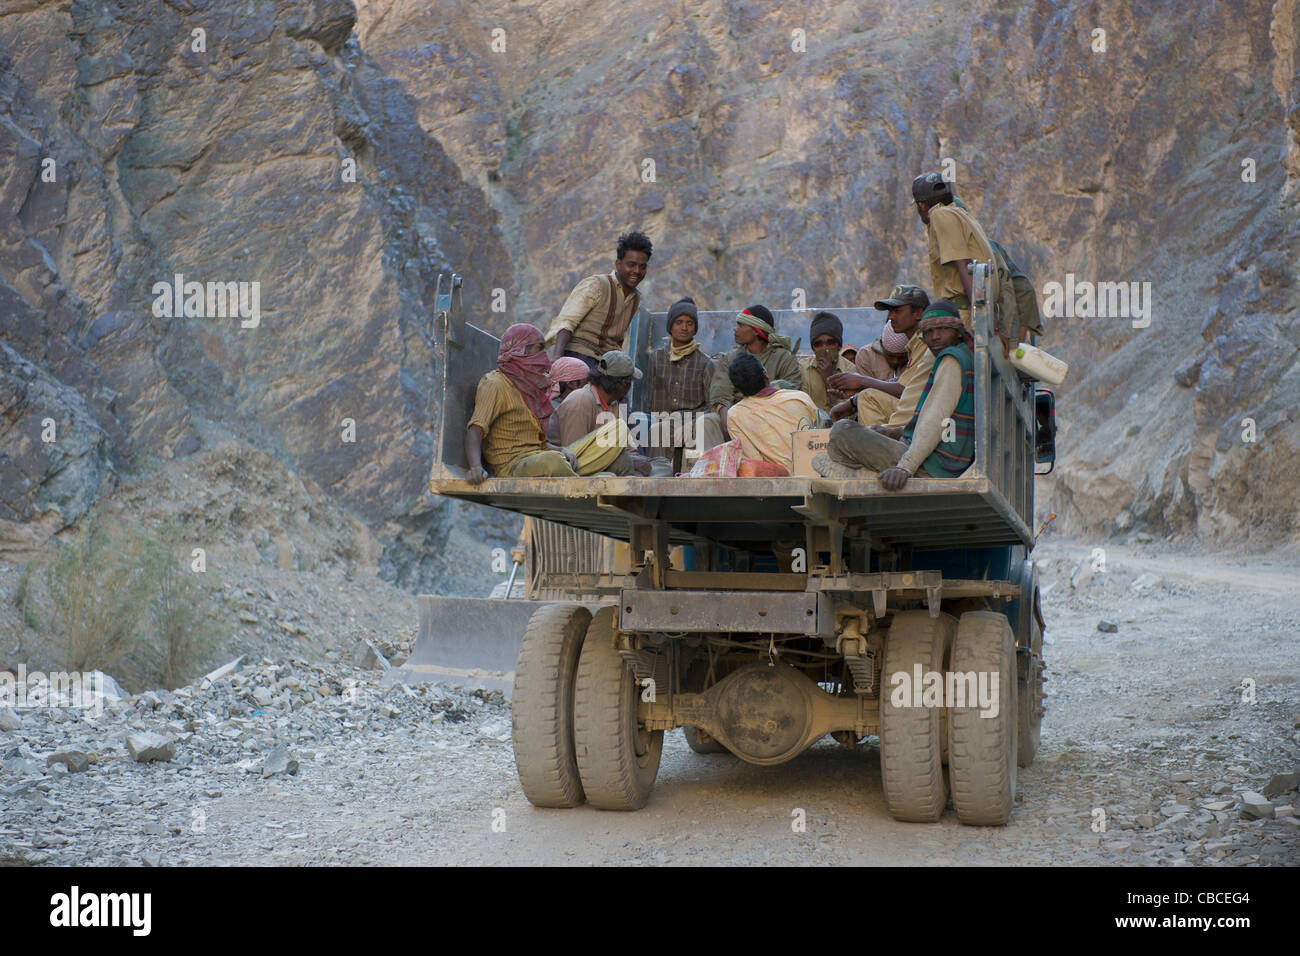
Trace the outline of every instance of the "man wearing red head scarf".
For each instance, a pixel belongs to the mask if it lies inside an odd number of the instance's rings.
[[[542,333],[530,324],[513,324],[500,341],[496,370],[482,377],[477,388],[474,411],[467,425],[465,447],[469,470],[466,478],[475,485],[487,477],[486,464],[496,476],[522,477],[543,475],[574,476],[576,457],[569,451],[547,441],[546,427],[554,411],[549,395],[551,362],[546,354]]]

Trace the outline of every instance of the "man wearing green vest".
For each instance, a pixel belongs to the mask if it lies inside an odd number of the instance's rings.
[[[974,459],[974,361],[971,338],[955,304],[943,299],[926,308],[917,328],[934,357],[934,365],[911,420],[902,428],[866,427],[848,419],[836,423],[831,429],[827,452],[813,457],[812,465],[822,476],[834,478],[865,478],[864,469],[879,472],[879,482],[886,491],[900,491],[911,476],[921,473],[923,477],[956,477],[966,470]]]

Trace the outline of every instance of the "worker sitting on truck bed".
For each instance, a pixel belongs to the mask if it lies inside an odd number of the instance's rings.
[[[658,420],[657,439],[661,444],[651,448],[652,455],[672,458],[675,473],[682,470],[684,445],[694,429],[684,424],[708,410],[708,392],[716,364],[701,348],[695,337],[698,332],[698,310],[693,298],[683,297],[670,307],[667,314],[668,339],[650,354],[648,410]]]
[[[760,459],[780,465],[789,473],[792,466],[792,435],[797,430],[816,427],[817,421],[817,407],[805,392],[792,389],[779,389],[770,383],[768,375],[757,357],[743,353],[730,364],[728,375],[733,385],[744,397],[730,408],[728,419],[731,432],[740,442],[745,459]]]
[[[854,361],[854,372],[835,377],[835,384],[844,390],[856,393],[872,385],[872,380],[889,384],[896,383],[900,373],[908,364],[908,336],[894,330],[887,318],[880,336],[869,345],[857,351]]]
[[[734,437],[728,430],[728,410],[743,397],[729,378],[729,369],[732,362],[746,354],[754,356],[766,372],[771,382],[797,389],[802,381],[802,371],[798,359],[789,347],[789,340],[776,334],[774,316],[762,304],[750,306],[737,315],[734,337],[736,345],[717,361],[709,391],[710,412],[699,417],[696,424],[697,443],[700,450],[706,450]]]
[[[841,320],[831,312],[823,311],[815,315],[810,324],[810,338],[813,354],[801,363],[802,377],[802,389],[814,402],[816,406],[829,414],[832,407],[850,396],[850,391],[841,389],[836,379],[837,375],[855,372],[854,364],[840,355],[843,342],[843,328]]]
[[[828,478],[863,477],[863,468],[878,471],[880,484],[889,492],[903,488],[909,478],[921,469],[926,477],[957,477],[972,463],[974,455],[974,361],[971,338],[955,305],[941,300],[927,309],[920,323],[920,332],[935,361],[911,420],[904,428],[866,427],[851,421],[838,421],[831,429],[827,452],[814,456],[812,463],[817,471]]]
[[[485,465],[498,477],[569,477],[600,472],[615,462],[629,437],[626,423],[616,418],[569,448],[547,442],[545,426],[554,411],[548,395],[550,361],[545,353],[542,332],[530,325],[514,324],[506,332],[499,345],[497,369],[484,375],[477,387],[474,410],[467,425],[465,450],[468,466],[467,481],[479,485],[487,476]]]
[[[557,407],[570,394],[586,384],[590,368],[582,361],[574,357],[563,356],[552,363],[550,371],[551,384],[548,394],[553,406]],[[558,444],[558,417],[552,413],[547,430],[548,441]]]
[[[894,381],[871,379],[864,383],[864,389],[832,410],[832,417],[836,420],[856,416],[858,422],[866,427],[879,424],[900,428],[910,420],[933,363],[933,358],[917,329],[917,323],[929,303],[927,294],[917,286],[899,285],[892,290],[890,297],[875,302],[875,309],[887,311],[891,329],[908,337],[908,362]]]
[[[618,404],[628,393],[634,378],[638,380],[643,376],[626,353],[612,350],[602,356],[594,369],[588,371],[587,384],[571,393],[556,409],[558,444],[574,447],[611,419],[620,419]],[[623,452],[597,470],[611,472],[618,475],[650,474],[650,460],[629,450],[625,426],[623,440]],[[590,443],[586,448],[588,454],[597,455],[604,450]],[[582,474],[584,462],[580,456],[578,471]]]
[[[580,281],[570,294],[560,312],[553,321],[547,336],[547,342],[554,342],[555,357],[567,356],[579,358],[592,368],[606,351],[625,348],[625,336],[638,307],[637,285],[644,279],[653,247],[650,239],[643,233],[634,231],[619,237],[613,271],[609,274],[589,276]]]

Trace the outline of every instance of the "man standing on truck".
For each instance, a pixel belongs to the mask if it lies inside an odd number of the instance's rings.
[[[836,420],[855,417],[864,426],[900,427],[909,421],[931,369],[933,358],[917,328],[921,316],[929,304],[929,297],[920,287],[909,285],[896,285],[888,298],[875,301],[875,309],[887,311],[889,324],[894,331],[907,337],[907,362],[893,381],[870,378],[861,383],[864,389],[832,410],[832,418]]]
[[[829,414],[832,407],[850,396],[850,390],[843,388],[836,376],[856,371],[853,363],[840,355],[843,342],[843,326],[841,320],[831,312],[821,311],[814,316],[810,324],[810,341],[814,354],[801,363],[802,391],[808,395],[819,408]]]
[[[740,442],[745,459],[759,459],[779,465],[788,473],[792,467],[792,435],[797,430],[816,427],[818,417],[816,404],[805,392],[791,389],[779,389],[770,383],[768,376],[758,358],[750,354],[741,354],[730,364],[728,375],[733,385],[743,397],[730,410],[728,419],[732,433]]]
[[[835,478],[861,478],[864,468],[879,472],[879,483],[888,491],[902,490],[908,479],[920,471],[927,477],[956,477],[966,470],[974,459],[974,361],[971,338],[954,303],[939,301],[926,310],[920,322],[920,333],[935,360],[911,420],[902,428],[868,428],[851,421],[838,421],[831,429],[827,452],[814,456],[812,466],[823,476]]]
[[[710,412],[699,417],[696,428],[697,443],[700,450],[706,450],[731,439],[727,423],[728,410],[744,396],[734,385],[728,375],[731,362],[746,354],[754,356],[766,372],[771,383],[797,389],[802,382],[802,369],[786,338],[776,334],[774,316],[765,306],[756,303],[738,314],[734,331],[735,346],[717,361],[709,391]]]
[[[650,450],[653,455],[671,458],[675,472],[682,471],[683,445],[694,428],[678,430],[674,413],[685,423],[708,410],[708,392],[716,364],[701,348],[695,337],[698,332],[698,312],[696,304],[691,297],[683,297],[671,306],[667,315],[668,339],[650,354],[648,409],[658,425],[658,440],[662,444]]]
[[[634,231],[618,237],[614,270],[610,274],[589,276],[580,281],[570,294],[547,334],[547,343],[554,342],[555,358],[566,356],[577,357],[593,368],[602,355],[611,350],[629,351],[624,340],[639,303],[637,288],[645,276],[652,251],[652,241],[642,232]]]
[[[967,329],[972,329],[971,304],[974,293],[969,265],[976,261],[993,263],[995,257],[992,247],[984,230],[965,204],[956,199],[951,184],[940,173],[930,172],[917,177],[912,184],[912,191],[918,216],[927,228],[927,250],[935,296],[955,304]],[[1009,355],[1009,340],[1000,328],[996,332],[1003,343],[1005,352]]]

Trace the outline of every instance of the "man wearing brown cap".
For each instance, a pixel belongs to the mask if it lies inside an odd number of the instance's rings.
[[[935,360],[910,421],[902,428],[866,427],[851,421],[839,421],[832,427],[827,452],[813,457],[812,466],[824,476],[835,478],[868,477],[863,470],[879,472],[879,482],[887,491],[901,490],[911,476],[921,473],[923,477],[956,477],[966,470],[974,459],[974,361],[971,338],[961,319],[958,308],[951,302],[941,300],[928,308],[919,323],[920,334]]]
[[[933,357],[917,330],[917,324],[929,301],[927,294],[919,287],[912,285],[896,285],[888,298],[875,301],[875,308],[887,312],[890,326],[894,332],[907,336],[907,362],[894,381],[875,379],[863,383],[863,390],[831,410],[833,419],[854,418],[863,426],[882,425],[900,427],[909,421],[932,365]]]
[[[653,247],[650,239],[643,233],[635,231],[619,237],[613,271],[605,275],[596,275],[585,278],[573,289],[560,312],[553,321],[547,336],[548,345],[554,342],[554,358],[565,356],[578,357],[591,368],[605,352],[625,347],[626,334],[639,305],[637,288],[645,276]]]
[[[842,380],[838,375],[855,373],[855,365],[840,354],[843,343],[843,326],[841,320],[831,312],[823,311],[815,315],[810,324],[810,342],[814,354],[801,362],[801,375],[802,389],[813,401],[816,406],[829,414],[833,406],[848,398],[852,389],[842,387]]]
[[[802,383],[802,369],[786,338],[775,333],[775,318],[765,306],[757,304],[748,307],[737,315],[734,333],[735,346],[717,361],[709,391],[710,413],[701,415],[697,422],[697,445],[702,451],[715,446],[733,437],[727,432],[726,419],[728,409],[744,397],[732,383],[729,374],[730,363],[744,353],[752,354],[763,367],[771,383],[796,388]]]
[[[589,441],[591,456],[600,456],[601,470],[619,475],[650,474],[651,464],[649,459],[633,452],[629,432],[619,412],[618,403],[627,396],[633,380],[643,378],[628,354],[618,351],[609,351],[604,354],[589,373],[587,384],[569,394],[556,410],[558,422],[558,444],[577,451],[578,459],[577,473],[584,474],[583,439],[589,439],[612,422],[621,423],[617,435],[627,448],[612,461],[606,461],[600,450],[612,441],[615,432],[610,430]]]

